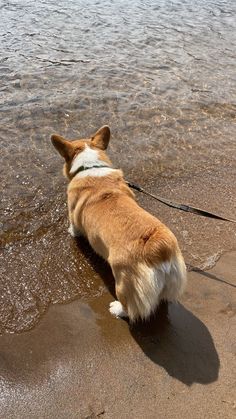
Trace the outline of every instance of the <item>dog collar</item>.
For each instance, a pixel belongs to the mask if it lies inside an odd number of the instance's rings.
[[[73,177],[77,174],[83,171],[95,168],[109,168],[109,166],[107,165],[101,165],[87,166],[83,166],[85,165],[81,166],[73,173]]]

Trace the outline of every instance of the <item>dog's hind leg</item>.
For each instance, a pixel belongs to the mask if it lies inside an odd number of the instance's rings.
[[[71,222],[70,225],[68,229],[69,234],[73,237],[77,237],[82,236],[82,233],[77,229],[76,228]]]
[[[161,299],[167,301],[174,302],[178,301],[180,297],[183,293],[186,286],[186,269],[184,261],[181,254],[177,254],[177,256],[171,260],[171,262],[165,264],[166,270],[166,274],[165,285],[161,294]]]
[[[118,300],[110,304],[110,312],[117,317],[128,317],[132,323],[139,319],[147,319],[155,310],[160,301],[160,297],[164,287],[165,273],[161,270],[157,272],[146,265],[138,264],[135,268],[125,267],[123,265],[122,269],[113,269],[113,273],[116,281],[116,293]],[[156,279],[156,273],[158,274]]]
[[[109,308],[110,313],[117,318],[123,318],[128,317],[128,315],[125,310],[123,306],[120,301],[116,300],[110,303]]]
[[[144,263],[139,263],[134,267],[123,266],[119,269],[113,269],[113,273],[116,281],[116,293],[118,301],[115,301],[110,304],[110,313],[117,317],[129,317],[130,321],[134,322],[140,319],[145,320],[149,318],[152,313],[154,313],[162,299],[170,301],[176,300],[182,292],[182,286],[184,282],[184,265],[179,268],[178,263],[173,265],[169,262],[164,262],[154,267],[150,267]]]

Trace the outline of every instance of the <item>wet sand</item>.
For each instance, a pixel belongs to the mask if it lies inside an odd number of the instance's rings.
[[[17,335],[6,335],[1,337],[0,363],[1,369],[1,395],[0,418],[93,418],[100,417],[109,418],[143,418],[172,417],[200,419],[205,418],[234,418],[236,410],[235,377],[236,307],[235,303],[236,271],[236,252],[231,252],[224,255],[212,270],[205,272],[189,272],[189,284],[187,292],[180,303],[161,307],[155,318],[151,322],[131,328],[126,321],[113,319],[108,312],[108,305],[112,298],[111,294],[107,292],[95,299],[90,298],[85,302],[77,300],[69,304],[51,306],[37,327],[28,332]]]

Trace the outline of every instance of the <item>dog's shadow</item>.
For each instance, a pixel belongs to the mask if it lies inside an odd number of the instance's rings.
[[[140,323],[130,329],[132,335],[143,351],[154,363],[164,368],[169,375],[188,385],[195,383],[207,384],[216,381],[218,377],[220,362],[213,340],[209,331],[202,321],[200,320],[182,305],[178,303],[167,303],[163,302],[159,307],[158,311],[153,316],[149,322]]]
[[[208,384],[217,380],[219,371],[220,363],[219,358],[213,340],[209,331],[202,321],[200,320],[182,305],[178,303],[174,304],[168,304],[163,302],[157,311],[148,322],[139,322],[134,325],[129,326],[131,334],[142,350],[146,355],[150,359],[157,365],[165,369],[169,375],[189,386],[194,383]],[[110,293],[115,297],[114,279],[109,265],[94,253],[86,240],[82,238],[77,238],[77,244],[79,249],[86,256],[96,272],[100,275]]]

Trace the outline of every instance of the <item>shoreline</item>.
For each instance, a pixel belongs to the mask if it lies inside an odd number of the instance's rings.
[[[0,417],[22,418],[40,417],[77,418],[94,417],[115,418],[119,417],[154,418],[157,410],[161,416],[170,417],[174,415],[178,417],[199,419],[206,416],[212,419],[216,417],[233,418],[235,413],[234,374],[234,350],[236,338],[235,318],[236,310],[235,294],[232,287],[216,279],[223,279],[236,287],[236,252],[229,252],[205,275],[200,272],[190,272],[188,288],[180,303],[170,305],[168,316],[165,307],[147,327],[139,326],[131,330],[126,321],[114,319],[108,311],[108,304],[113,298],[108,292],[87,303],[78,301],[63,305],[52,305],[36,327],[29,332],[16,335],[4,335],[0,337],[2,361],[1,363],[2,391],[3,402],[0,407]]]

